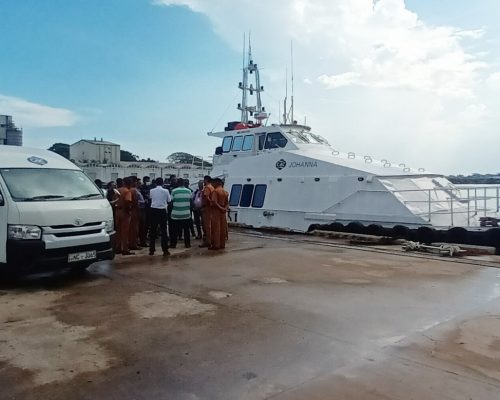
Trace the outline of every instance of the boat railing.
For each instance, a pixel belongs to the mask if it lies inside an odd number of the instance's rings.
[[[415,208],[423,210],[414,214],[426,219],[431,224],[433,216],[450,215],[450,226],[455,226],[456,219],[457,215],[466,215],[467,226],[471,227],[471,221],[476,217],[489,217],[493,213],[500,213],[500,186],[456,186],[452,188],[448,187],[425,189],[415,189],[391,190],[394,194],[399,193],[400,200],[406,205],[415,205]],[[413,194],[417,194],[418,198],[406,198],[405,194]],[[438,203],[442,205],[446,203],[448,207],[442,208],[437,207]]]

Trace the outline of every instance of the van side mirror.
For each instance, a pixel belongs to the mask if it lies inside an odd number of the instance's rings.
[[[0,193],[0,206],[4,206],[5,203],[4,198],[1,192]]]
[[[223,149],[220,145],[219,147],[216,147],[215,154],[216,155],[222,155],[223,153]]]

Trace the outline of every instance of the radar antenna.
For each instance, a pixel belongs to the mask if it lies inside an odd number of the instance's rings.
[[[268,115],[263,106],[261,100],[261,94],[264,90],[264,87],[260,83],[260,78],[258,66],[253,61],[251,46],[251,36],[249,32],[248,47],[248,60],[245,59],[245,49],[246,41],[244,35],[243,54],[243,80],[240,82],[238,87],[242,90],[242,101],[237,107],[241,112],[241,123],[246,124],[250,124],[249,117],[253,117],[257,120],[259,125],[262,124],[262,120],[267,119]],[[256,93],[256,106],[248,106],[248,94],[252,95]],[[249,85],[249,75],[254,74],[255,78],[255,87],[251,82]]]
[[[291,68],[291,99],[290,97],[291,103],[290,108],[287,108],[288,92],[288,68],[286,69],[285,82],[285,96],[284,100],[283,123],[284,125],[291,124],[296,124],[296,121],[294,119],[294,76],[293,53],[293,40],[290,44]]]

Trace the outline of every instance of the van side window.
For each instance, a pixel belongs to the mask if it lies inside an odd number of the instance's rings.
[[[259,150],[263,150],[264,146],[265,140],[266,135],[264,134],[260,134],[259,137]]]
[[[254,185],[250,184],[244,184],[243,187],[240,203],[240,207],[249,207],[251,203],[253,195]]]
[[[248,151],[253,149],[254,137],[254,135],[247,135],[244,137],[243,150],[244,151]]]
[[[232,151],[240,151],[242,148],[244,137],[242,136],[235,136],[233,142],[232,147]]]
[[[239,205],[242,189],[242,185],[240,184],[234,184],[232,187],[229,201],[229,205],[232,206],[237,206]]]
[[[252,207],[258,208],[262,208],[263,206],[266,193],[267,185],[263,184],[257,184],[256,186],[255,184],[255,189],[252,202]]]
[[[287,143],[287,139],[279,132],[271,132],[273,133],[268,133],[266,139],[264,148],[266,149],[281,148],[285,147]]]
[[[223,152],[228,152],[230,151],[233,137],[231,136],[228,136],[224,137],[222,145]]]

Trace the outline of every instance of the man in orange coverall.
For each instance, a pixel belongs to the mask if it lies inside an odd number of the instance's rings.
[[[211,202],[211,197],[214,190],[212,183],[212,178],[208,175],[204,177],[204,186],[202,194],[202,208],[201,206],[202,219],[205,235],[203,242],[199,247],[211,247],[213,241],[211,231],[211,215],[212,211]]]
[[[131,216],[132,201],[131,186],[131,181],[129,177],[123,179],[124,185],[118,189],[120,193],[120,198],[117,204],[118,235],[119,239],[117,247],[117,253],[121,253],[123,255],[128,255],[132,254],[129,249],[129,240]]]
[[[134,176],[130,177],[131,182],[131,186],[130,190],[131,194],[131,219],[129,231],[129,237],[128,242],[130,250],[139,250],[138,244],[139,228],[139,196],[137,186],[137,178]]]
[[[219,250],[225,248],[227,221],[226,217],[228,205],[228,194],[224,189],[222,180],[216,177],[213,181],[214,190],[211,195],[211,224],[212,246],[208,248],[211,250]]]

